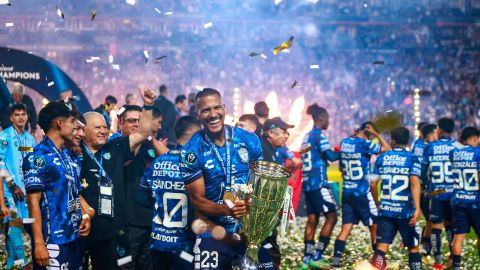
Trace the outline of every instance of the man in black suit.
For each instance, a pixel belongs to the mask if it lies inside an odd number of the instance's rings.
[[[154,104],[161,111],[163,116],[162,127],[157,136],[157,137],[162,139],[167,138],[168,140],[168,145],[172,146],[176,145],[176,138],[174,130],[174,126],[176,119],[176,114],[175,105],[167,98],[168,94],[168,88],[164,85],[159,86],[159,95]]]

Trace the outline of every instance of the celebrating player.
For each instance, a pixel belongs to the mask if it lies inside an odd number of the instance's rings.
[[[223,198],[226,193],[231,195],[235,185],[246,185],[249,168],[249,163],[263,158],[259,139],[256,135],[239,128],[229,126],[224,124],[225,108],[222,102],[220,93],[216,89],[206,88],[197,93],[195,100],[198,118],[203,125],[204,129],[196,133],[184,147],[182,153],[182,161],[185,165],[180,168],[184,178],[189,199],[198,216],[225,228],[227,234],[223,240],[215,240],[210,232],[198,235],[194,249],[196,269],[230,269],[233,261],[243,256],[246,249],[245,244],[236,240],[236,233],[238,228],[236,219],[243,217],[246,213],[245,201],[235,199],[231,208]],[[273,265],[266,249],[260,248],[259,262],[267,269],[273,269]]]
[[[149,169],[143,175],[137,196],[137,202],[142,205],[154,210],[150,242],[150,247],[153,251],[154,265],[154,269],[193,269],[193,265],[181,257],[183,251],[191,254],[195,237],[190,229],[192,212],[187,197],[184,183],[180,173],[180,152],[183,145],[185,145],[194,133],[201,129],[201,125],[196,118],[189,116],[185,116],[176,121],[175,130],[177,141],[177,146],[165,154],[156,158],[150,165]],[[154,198],[151,197],[153,192]]]
[[[422,265],[421,256],[419,252],[419,235],[417,231],[418,225],[417,221],[420,215],[420,164],[417,157],[412,153],[405,150],[409,140],[409,130],[403,127],[396,127],[391,132],[391,145],[393,149],[383,154],[377,159],[372,177],[380,181],[381,187],[380,204],[377,222],[376,250],[371,261],[372,265],[381,270],[385,270],[387,265],[385,256],[397,232],[400,232],[404,244],[409,250],[409,265],[411,270],[422,270]]]
[[[444,224],[447,234],[447,238],[450,248],[453,239],[452,224],[452,209],[450,200],[453,192],[453,181],[451,171],[451,165],[449,155],[454,146],[455,141],[451,137],[454,127],[454,121],[449,118],[441,118],[438,122],[438,128],[439,140],[429,143],[424,150],[422,162],[422,178],[424,183],[428,183],[428,190],[430,197],[430,220],[432,224],[432,247],[435,262],[433,266],[436,269],[442,269],[441,234]]]
[[[340,260],[345,249],[346,243],[354,224],[356,224],[360,221],[370,229],[373,250],[375,250],[375,243],[376,223],[377,209],[375,203],[378,199],[376,186],[369,187],[371,184],[368,178],[370,174],[370,155],[377,154],[390,150],[390,147],[383,137],[377,133],[372,122],[366,122],[360,127],[360,131],[353,136],[342,140],[340,147],[340,168],[342,172],[343,180],[342,205],[342,228],[334,244],[334,248],[333,267],[340,267]],[[377,137],[381,145],[376,144],[370,140]]]
[[[452,176],[455,180],[454,189],[452,197],[453,215],[453,231],[454,235],[453,244],[453,270],[460,270],[461,264],[463,240],[466,234],[470,232],[471,227],[476,231],[477,239],[480,234],[480,210],[479,205],[480,201],[479,184],[480,160],[480,149],[478,145],[480,133],[478,129],[474,127],[465,127],[460,136],[460,142],[465,146],[459,149],[453,149],[450,153],[450,161],[452,165]]]
[[[308,269],[308,265],[315,267],[324,267],[328,263],[322,259],[323,253],[330,241],[330,237],[337,220],[337,206],[330,189],[328,185],[327,170],[328,161],[334,161],[339,159],[339,155],[331,150],[331,147],[323,131],[327,129],[329,124],[329,116],[326,110],[315,103],[307,108],[307,114],[312,116],[314,123],[313,129],[304,136],[303,145],[309,145],[313,148],[302,155],[303,167],[302,171],[303,182],[302,186],[305,196],[308,218],[305,230],[305,249],[301,269]],[[315,247],[314,237],[321,213],[326,216],[326,220],[321,230],[319,240],[317,246]]]

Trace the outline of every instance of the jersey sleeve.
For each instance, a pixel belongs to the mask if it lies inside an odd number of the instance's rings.
[[[379,144],[372,142],[374,141],[369,140],[365,140],[363,149],[364,149],[366,154],[379,154],[381,150],[381,146]]]
[[[428,158],[430,151],[431,148],[430,145],[426,145],[423,152],[422,159],[422,165],[427,165],[429,164],[429,160]]]
[[[31,153],[24,159],[22,164],[22,168],[24,175],[23,182],[24,180],[25,189],[27,193],[35,191],[40,191],[44,190],[45,182],[45,173],[47,165],[47,162],[44,156],[37,152],[38,153]]]
[[[5,160],[7,152],[9,142],[5,132],[1,132],[0,135],[0,176],[4,175],[3,170],[7,171],[6,163],[5,165]]]
[[[201,154],[198,145],[201,142],[195,142],[191,139],[183,148],[181,152],[181,163],[180,170],[183,179],[186,184],[189,184],[197,180],[203,176],[202,168],[200,162],[199,158]]]
[[[376,180],[379,179],[380,175],[379,169],[382,165],[382,161],[383,159],[382,157],[378,157],[376,161],[372,172],[371,177],[372,178]]]
[[[421,177],[421,166],[418,157],[417,157],[412,154],[411,161],[410,176],[416,176]]]
[[[323,132],[321,133],[320,133],[317,139],[318,150],[319,148],[321,153],[322,152],[332,149],[331,148],[330,144],[327,139],[327,138]]]
[[[251,158],[250,162],[258,161],[263,160],[263,152],[262,150],[260,141],[258,137],[254,133],[253,135],[250,142],[250,144],[252,149],[251,152]]]

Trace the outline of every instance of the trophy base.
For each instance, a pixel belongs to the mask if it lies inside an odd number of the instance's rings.
[[[256,270],[263,269],[260,264],[248,256],[244,256],[246,257],[242,258],[239,266],[235,267],[235,269],[240,270]]]

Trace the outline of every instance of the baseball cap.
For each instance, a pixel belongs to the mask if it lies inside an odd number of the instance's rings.
[[[264,132],[279,127],[277,128],[286,129],[292,128],[295,126],[293,125],[287,124],[287,123],[283,121],[280,117],[273,117],[275,118],[268,119],[264,122],[263,129]]]
[[[50,101],[45,107],[40,110],[38,120],[38,124],[45,133],[48,131],[50,125],[53,120],[59,117],[66,117],[75,116],[74,111],[69,103],[65,103],[56,101]]]

